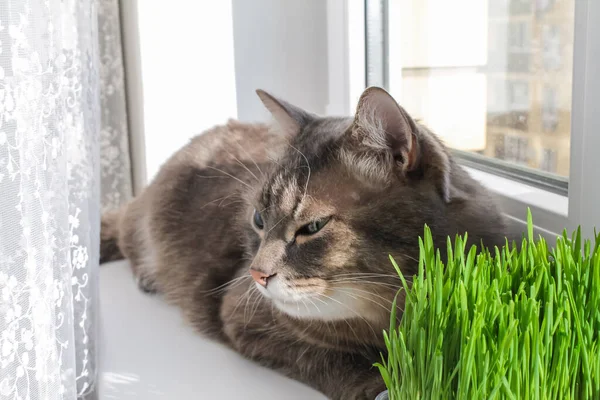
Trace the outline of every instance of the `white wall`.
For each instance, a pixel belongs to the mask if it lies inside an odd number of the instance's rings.
[[[123,12],[130,123],[132,134],[132,153],[136,193],[152,179],[164,161],[193,136],[214,125],[236,117],[244,121],[264,121],[270,117],[254,93],[257,88],[262,88],[291,102],[319,114],[325,114],[328,101],[327,2],[323,0],[230,0],[208,1],[170,0],[167,7],[161,0],[127,0],[123,6]]]
[[[144,129],[145,166],[148,180],[152,179],[163,162],[193,136],[214,125],[222,123],[237,114],[233,46],[232,7],[230,0],[207,1],[170,0],[167,5],[162,0],[138,0],[137,5],[137,14],[139,29],[141,76],[143,87],[142,96]]]
[[[268,120],[269,116],[255,94],[257,88],[264,89],[292,103],[319,114],[325,114],[328,98],[327,39],[327,0],[233,0],[233,15],[237,98],[238,118],[244,121]]]

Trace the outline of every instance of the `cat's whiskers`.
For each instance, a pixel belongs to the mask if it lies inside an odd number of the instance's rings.
[[[363,287],[366,293],[375,294],[376,290],[383,291],[387,294],[393,295],[398,291],[402,290],[402,287],[391,285],[383,284],[375,282],[355,281],[340,281],[336,282],[330,282],[332,288],[349,288],[349,287],[357,289]]]
[[[324,285],[312,282],[308,283],[304,282],[301,283],[303,284],[294,283],[288,284],[287,287],[297,293],[307,294],[306,293],[312,294],[316,287],[320,289],[324,289],[328,288]]]
[[[254,258],[254,254],[248,253],[250,252],[246,249],[244,253],[241,257],[240,260],[245,261],[252,261]],[[249,276],[251,275],[246,275]]]
[[[246,312],[250,298],[255,294],[257,290],[252,286],[254,285],[250,285],[250,287],[245,296],[246,303],[244,307],[244,318],[246,314]],[[245,321],[245,318],[244,319]]]
[[[327,305],[327,303],[323,300],[318,297],[313,297],[313,299],[320,301],[325,305]]]
[[[256,293],[256,291],[251,291],[250,296],[249,294],[246,298],[246,302],[244,308],[243,318],[244,324],[245,322],[244,328],[247,328],[248,322],[247,316],[248,308],[250,303],[250,299],[253,298]]]
[[[347,278],[343,279],[336,279],[328,280],[329,283],[334,284],[352,283],[361,284],[369,284],[377,286],[382,286],[392,288],[398,290],[402,288],[402,284],[395,284],[384,282],[380,282],[371,280],[367,280],[359,278]]]
[[[259,292],[259,295],[255,301],[255,306],[254,304],[253,310],[248,322],[250,322],[253,318],[256,313],[257,310],[259,309],[262,298],[262,296]]]
[[[299,361],[310,348],[311,347],[310,345],[306,345],[305,350],[301,353],[299,355],[296,360],[296,363],[300,362]]]
[[[204,291],[200,291],[200,293],[209,294],[215,294],[225,290],[233,288],[239,285],[245,279],[251,278],[252,277],[248,275],[244,275],[237,278],[235,278],[227,282],[212,289]]]
[[[337,281],[349,280],[353,279],[358,281],[365,278],[369,279],[384,279],[391,278],[395,281],[399,282],[398,285],[401,286],[401,279],[396,275],[367,275],[353,276],[349,275],[347,276],[343,276],[339,274],[329,279],[329,281],[334,281],[339,280]],[[406,282],[412,282],[412,277],[405,277]],[[380,282],[385,284],[393,285],[388,279],[386,282]]]
[[[235,313],[240,305],[245,299],[247,294],[252,290],[252,287],[250,286],[249,285],[247,290],[243,293],[240,296],[235,303],[235,305],[231,314],[231,315],[235,315]]]
[[[286,169],[280,164],[276,158],[271,156],[267,156],[267,159],[275,164],[281,168],[284,168],[287,172],[287,169]]]
[[[304,299],[300,299],[300,300],[305,307],[308,314],[312,313],[311,312],[311,310],[308,306],[308,305]]]
[[[401,281],[399,278],[397,279],[398,283],[390,283],[390,279],[388,277],[380,276],[363,276],[355,277],[349,276],[347,277],[334,277],[327,280],[329,282],[336,282],[353,281],[360,282],[362,281],[367,282],[371,282],[390,285],[397,286],[401,286]]]
[[[343,321],[347,324],[349,328],[352,332],[354,336],[358,342],[361,342],[360,338],[350,323],[347,319],[343,319]],[[337,337],[337,343],[339,346],[339,337]],[[327,325],[331,325],[330,324],[326,322]],[[338,336],[337,334],[337,330],[336,332],[336,336]],[[335,327],[335,324],[332,325]],[[366,323],[366,320],[365,321]],[[367,323],[368,325],[368,322]]]
[[[304,192],[302,198],[300,202],[302,202],[304,199],[306,195],[311,175],[311,169],[310,164],[307,157],[298,149],[290,143],[288,141],[288,145],[296,151],[303,157],[306,162],[306,166],[308,169],[308,173],[307,180],[305,185]]]
[[[348,320],[344,319],[344,320],[352,332],[358,343],[359,342],[360,344],[361,340],[359,336],[352,326]]]
[[[246,203],[242,200],[235,200],[237,201],[233,201],[226,204],[220,204],[219,207],[221,207],[225,208],[234,204],[241,204]]]
[[[309,285],[299,286],[303,289],[301,292],[298,290],[298,286],[291,286],[289,287],[296,291],[301,293],[318,294],[315,288],[318,288],[320,292],[324,291],[328,289],[337,290],[341,291],[347,294],[356,291],[376,297],[393,305],[392,301],[374,292],[354,287],[341,287],[334,285],[337,283],[354,283],[390,286],[396,289],[402,288],[399,286],[378,282],[359,280],[361,281],[344,280],[346,281],[328,281],[328,283],[334,283],[331,286],[313,283]],[[391,310],[378,303],[374,300],[357,294],[357,296],[373,302],[384,308],[389,312]]]
[[[353,292],[354,289],[343,289],[339,288],[336,290],[338,290],[352,298],[356,300],[359,298],[370,301],[371,302],[379,306],[389,313],[391,312],[391,309],[386,307],[380,303],[379,303],[373,299]]]
[[[419,261],[418,259],[407,254],[402,254],[398,256],[398,257],[402,258],[406,258],[410,260],[418,263]]]
[[[319,321],[326,325],[331,338],[335,338],[337,347],[339,346],[340,336],[337,330],[336,325],[331,323],[327,321]],[[304,330],[298,334],[298,338],[290,345],[294,345],[300,342],[304,339],[303,335],[304,336],[312,326],[317,319],[310,318],[308,324]],[[323,300],[319,299],[317,300],[321,301],[326,304]],[[331,329],[331,328],[333,328],[333,335]],[[307,300],[312,302],[312,300],[308,299]],[[349,329],[352,329],[351,325]],[[346,321],[347,325],[349,323]]]
[[[307,298],[308,302],[309,300],[321,315],[322,313],[321,311],[314,301],[315,300],[321,301],[324,305],[327,305],[327,303],[321,299],[317,297],[312,297],[314,298]],[[325,321],[325,325],[327,328],[330,335],[332,335],[332,331],[331,330],[332,324],[328,323],[330,322]]]
[[[257,182],[260,182],[260,180],[245,164],[237,158],[238,157],[233,156],[237,163],[239,164],[244,168],[255,178]]]
[[[389,277],[393,278],[400,279],[398,275],[396,274],[375,273],[350,272],[351,273],[343,273],[334,275],[337,277],[352,276],[372,276],[385,277]]]
[[[249,304],[251,303],[250,300],[254,298],[254,294],[257,294],[257,300],[259,300],[262,295],[257,289],[253,286],[255,290],[253,292],[251,296],[250,295],[247,301],[244,310],[244,318],[245,324],[244,328],[246,329],[248,325],[249,322],[250,324],[250,319],[247,318],[247,313]],[[256,300],[253,304],[252,302],[251,311],[252,309],[256,303]]]
[[[312,299],[308,298],[305,299],[308,300],[315,308],[319,314],[323,314],[322,313],[320,309]]]
[[[245,149],[239,142],[238,138],[236,137],[234,141],[240,150],[245,153],[252,162],[263,177],[264,179],[265,175],[255,160]]]
[[[358,276],[343,276],[337,275],[327,280],[328,282],[333,283],[355,282],[358,283],[370,283],[376,285],[386,286],[395,288],[399,288],[403,287],[402,283],[400,279],[397,275],[365,275]],[[406,281],[410,283],[412,282],[412,278],[405,278]],[[393,284],[392,280],[398,282]]]
[[[327,302],[318,297],[312,297],[307,299],[312,302],[315,307],[320,312],[318,313],[322,313],[321,311],[316,304],[315,302],[314,304],[314,300],[317,300],[324,304],[326,306],[327,306]],[[328,328],[328,330],[331,334],[331,325],[333,325],[326,321],[325,323]]]
[[[335,287],[335,289],[340,290],[359,291],[357,292],[365,293],[369,295],[374,296],[391,304],[394,302],[388,299],[371,291],[357,288],[355,287],[347,288],[349,287]]]
[[[284,215],[280,220],[269,229],[266,233],[268,234],[270,232],[282,222],[286,217],[286,215]]]
[[[253,285],[249,285],[248,289],[241,295],[237,301],[232,313],[231,314],[231,318],[235,315],[238,308],[253,290],[257,290],[255,286]]]
[[[314,321],[312,318],[306,326],[304,330],[303,330],[297,335],[298,337],[296,341],[292,342],[292,345],[294,345],[300,342],[304,339],[304,336],[311,328]]]
[[[355,288],[348,288],[332,286],[329,289],[337,290],[347,295],[356,300],[360,298],[367,300],[381,307],[389,313],[391,312],[391,308],[389,308],[369,297],[360,295],[361,294],[354,293],[354,291],[358,291],[373,296],[377,297],[385,301],[390,303],[391,306],[393,303],[392,301],[382,296],[367,290]],[[319,287],[325,290],[329,288],[323,285],[312,284],[311,286]],[[333,300],[333,298],[329,298]]]
[[[206,167],[206,168],[214,170],[223,174],[237,181],[242,184],[248,188],[252,190],[253,189],[251,185],[235,176],[225,171],[215,167],[209,166]]]
[[[223,201],[237,194],[238,193],[232,193],[232,194],[218,198],[208,202],[199,208],[202,209],[203,209],[209,205],[219,201],[221,201],[220,205],[219,203],[219,207],[220,207]]]
[[[377,335],[375,331],[369,321],[368,321],[361,315],[357,312],[353,308],[349,307],[336,299],[333,298],[324,294],[321,293],[317,296],[322,296],[326,298],[339,304],[347,309],[365,322],[375,336]],[[345,318],[344,321],[348,322]]]
[[[261,212],[261,214],[265,211],[271,208],[275,207],[275,204],[271,204],[271,205],[266,207],[259,211],[260,214]]]

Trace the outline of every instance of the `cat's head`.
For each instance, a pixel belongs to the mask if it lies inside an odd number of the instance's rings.
[[[400,282],[388,257],[392,254],[405,270],[414,271],[418,254],[418,237],[423,231],[424,222],[435,225],[439,215],[451,200],[450,163],[447,151],[437,139],[417,125],[407,112],[383,89],[374,87],[364,90],[353,118],[333,118],[316,116],[261,91],[256,92],[273,115],[277,130],[288,143],[287,149],[273,164],[263,183],[248,196],[250,205],[246,217],[249,228],[248,250],[252,259],[250,271],[260,292],[271,299],[276,307],[294,317],[329,321],[356,318],[385,320]]]

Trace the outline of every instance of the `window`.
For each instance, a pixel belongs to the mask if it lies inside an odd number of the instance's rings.
[[[532,8],[532,0],[508,0],[509,6],[509,10],[510,14],[515,16],[522,15],[526,15],[530,13]],[[492,3],[497,2],[494,0],[489,1]]]
[[[422,120],[443,138],[469,173],[491,189],[512,221],[523,223],[528,207],[533,211],[536,224],[542,231],[555,233],[581,225],[588,236],[600,222],[600,159],[597,155],[600,143],[600,76],[594,72],[600,70],[600,0],[364,0],[362,17],[350,16],[347,32],[363,32],[364,41],[350,40],[345,42],[354,56],[362,45],[365,56],[363,79],[354,77],[350,86],[382,85],[415,117]],[[327,0],[333,4],[345,4],[351,10],[361,3],[350,0]],[[330,67],[330,77],[340,75],[335,62]],[[355,95],[349,100],[355,104]]]
[[[556,2],[556,0],[536,0],[536,15],[539,16],[543,15],[547,10],[552,8]]]
[[[508,87],[509,91],[508,95],[509,101],[508,108],[512,111],[525,111],[529,110],[530,105],[529,90],[529,81],[508,81]]]
[[[557,101],[558,97],[556,89],[553,87],[548,86],[544,86],[542,94],[542,124],[544,132],[554,132],[557,130],[559,117],[558,114],[558,105]]]
[[[507,135],[505,138],[505,156],[505,160],[520,164],[527,165],[530,159],[529,155],[530,151],[529,144],[529,139],[525,137],[520,136]]]
[[[508,33],[509,52],[526,52],[530,50],[531,44],[531,27],[529,21],[510,21],[510,17],[508,21],[509,26]]]
[[[562,56],[561,51],[561,38],[559,25],[555,24],[549,24],[542,27],[542,52],[543,66],[545,71],[551,71],[560,69]]]
[[[488,4],[490,15],[504,17],[508,12],[508,14],[516,16],[523,14],[530,13],[532,6],[532,0],[493,0]]]
[[[552,149],[542,149],[542,158],[540,162],[540,169],[551,173],[555,173],[557,168],[557,151]]]
[[[574,0],[555,2],[548,0],[460,0],[455,1],[435,0],[367,0],[367,80],[369,85],[384,85],[411,114],[425,122],[464,158],[471,159],[473,153],[485,156],[482,161],[499,173],[505,173],[514,167],[527,167],[529,177],[535,181],[535,175],[550,170],[541,165],[541,158],[531,154],[541,154],[545,148],[556,151],[570,138],[571,94],[573,64]],[[552,175],[545,174],[541,184],[551,183],[548,187],[563,194],[567,192],[568,160],[561,168],[552,168]],[[497,136],[505,138],[505,157],[498,157]],[[545,135],[563,138],[546,143]]]

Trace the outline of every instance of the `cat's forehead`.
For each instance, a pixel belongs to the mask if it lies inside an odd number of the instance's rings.
[[[316,185],[317,181],[321,181],[324,175],[329,179],[331,167],[337,160],[335,145],[337,140],[349,127],[352,121],[347,118],[323,118],[314,121],[306,126],[301,133],[290,141],[283,155],[274,165],[271,173],[262,188],[259,200],[262,207],[273,209],[296,218],[299,214],[313,210],[318,213],[320,208],[325,207],[322,200],[313,198],[315,187],[320,187],[323,183]]]
[[[273,175],[269,183],[263,187],[261,200],[259,201],[265,216],[283,218],[288,217],[293,220],[303,220],[328,217],[338,211],[350,209],[367,193],[349,176],[334,167],[318,169],[295,174],[285,170]]]
[[[299,153],[295,151],[297,149],[301,151],[308,157],[313,156],[317,156],[330,144],[337,141],[351,126],[353,121],[351,118],[346,118],[329,117],[317,119],[306,125],[298,135],[293,139],[292,143],[296,149],[292,148],[288,148],[288,153],[292,154]]]
[[[263,187],[261,194],[260,202],[263,207],[289,215],[293,215],[300,203],[302,194],[306,193],[309,176],[297,170],[298,166],[288,164],[287,168],[281,167],[274,171]]]
[[[331,208],[327,196],[324,196],[324,180],[333,175],[326,164],[313,162],[308,158],[301,157],[302,161],[297,159],[282,161],[276,170],[272,172],[261,191],[259,202],[261,207],[266,210],[265,215],[275,215],[282,217],[287,216],[293,219],[301,219],[309,217],[315,217],[328,212]]]

